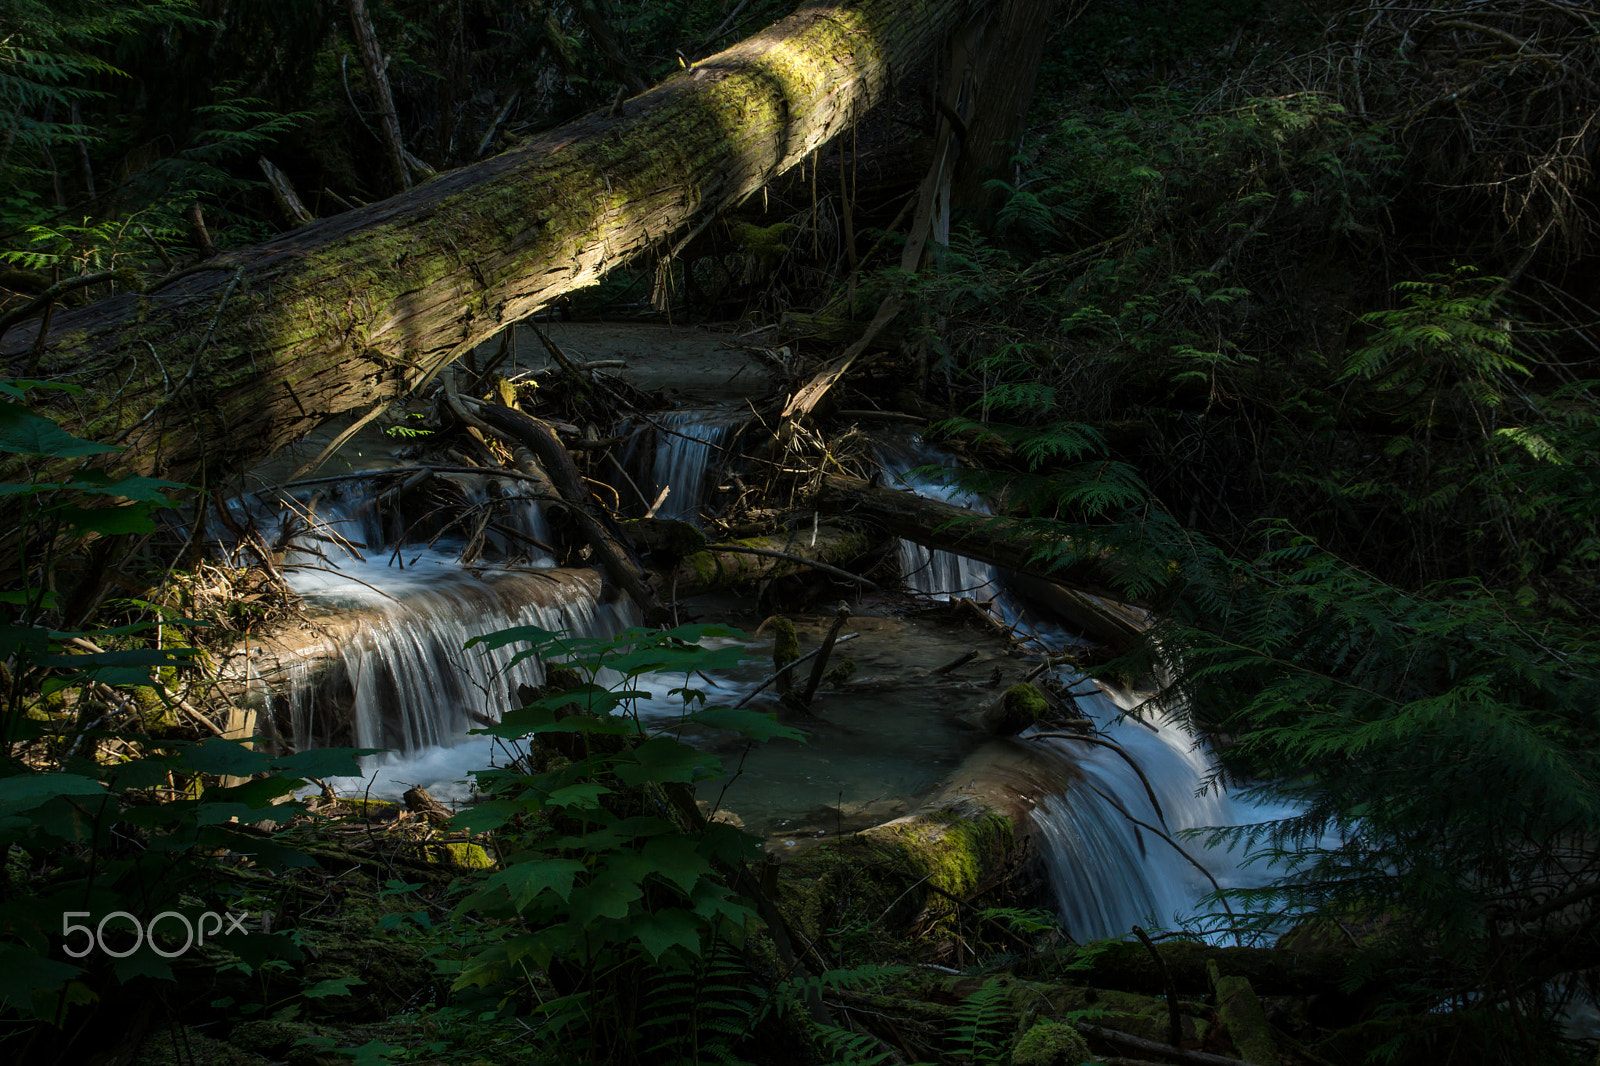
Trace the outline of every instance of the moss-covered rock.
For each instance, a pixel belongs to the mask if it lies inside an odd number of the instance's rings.
[[[1019,1040],[1012,1054],[1013,1066],[1078,1066],[1092,1057],[1085,1039],[1069,1024],[1046,1020],[1035,1023]]]
[[[784,863],[783,895],[786,908],[810,937],[827,928],[859,921],[889,929],[905,928],[922,916],[934,922],[946,921],[956,910],[952,900],[968,898],[1018,858],[1018,835],[1009,818],[981,805],[957,801],[939,809],[919,812],[834,841],[827,841]]]
[[[859,669],[857,663],[849,658],[841,658],[826,674],[824,680],[831,685],[842,685],[846,683],[857,674]]]
[[[442,846],[447,855],[449,863],[464,870],[483,870],[496,868],[496,861],[482,845],[468,842],[446,842]]]
[[[1015,735],[1032,726],[1051,712],[1051,705],[1040,689],[1030,683],[1020,683],[1012,686],[983,709],[981,720],[984,729],[993,734],[1003,736]]]

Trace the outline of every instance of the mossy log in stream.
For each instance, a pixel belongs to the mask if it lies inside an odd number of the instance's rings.
[[[1034,561],[1040,550],[1039,538],[1021,527],[1016,520],[987,514],[850,477],[831,475],[824,478],[818,505],[826,512],[870,520],[889,533],[932,549],[948,551],[990,563],[1013,572],[1014,583],[1023,594],[1046,603],[1057,614],[1089,636],[1121,652],[1137,645],[1146,622],[1141,608],[1120,601],[1115,582],[1116,560],[1108,558],[1086,558],[1057,571]]]
[[[440,176],[390,199],[325,219],[254,247],[227,252],[145,294],[125,293],[70,312],[58,310],[36,355],[37,322],[11,329],[0,348],[15,374],[73,381],[116,381],[119,387],[73,397],[53,396],[57,417],[78,435],[127,447],[117,462],[130,471],[210,484],[311,431],[332,415],[360,409],[375,413],[469,349],[641,252],[665,250],[672,235],[742,201],[852,125],[933,52],[948,29],[986,5],[972,0],[843,0],[812,5],[607,112],[594,112],[490,160]]]
[[[864,533],[831,525],[820,525],[814,539],[808,530],[804,536],[779,535],[745,538],[730,542],[730,548],[747,550],[718,550],[714,545],[687,555],[670,564],[653,568],[658,588],[672,599],[702,592],[719,591],[751,586],[759,582],[814,570],[806,560],[845,568],[873,553],[876,546],[873,539]],[[783,553],[791,558],[752,553],[756,551]]]

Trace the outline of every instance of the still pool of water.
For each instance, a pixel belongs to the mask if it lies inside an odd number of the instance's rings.
[[[1012,656],[993,633],[956,627],[931,618],[900,617],[867,604],[859,606],[843,631],[859,635],[837,647],[829,667],[848,657],[858,667],[853,679],[842,687],[823,685],[808,712],[785,705],[770,687],[747,705],[777,715],[780,721],[807,734],[804,742],[781,739],[753,745],[731,734],[675,725],[683,702],[669,691],[686,685],[683,676],[648,675],[635,686],[651,695],[636,702],[638,717],[653,731],[672,731],[718,758],[725,773],[698,786],[701,802],[782,848],[872,825],[905,812],[941,783],[965,757],[988,738],[961,719],[1029,670],[1030,662]],[[375,763],[366,777],[338,780],[338,790],[394,799],[418,784],[446,803],[470,800],[472,771],[506,763],[513,752],[482,737],[462,736],[457,744],[430,747]],[[758,633],[761,619],[725,603],[703,600],[690,603],[686,619],[727,624],[754,635],[749,656],[738,668],[688,680],[713,706],[736,704],[771,672],[772,627]],[[803,653],[819,645],[833,615],[793,615]],[[945,676],[930,673],[974,649],[979,659]],[[802,687],[814,660],[799,666],[796,688]]]

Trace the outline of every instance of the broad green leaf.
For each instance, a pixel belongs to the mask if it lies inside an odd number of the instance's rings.
[[[51,635],[47,630],[36,627],[11,625],[0,625],[0,658],[8,658],[19,653],[25,656],[32,656],[44,651],[50,647]]]
[[[600,796],[611,794],[612,790],[595,782],[583,782],[557,789],[550,793],[547,801],[548,805],[584,809],[592,809],[599,806],[598,800]]]
[[[712,873],[712,867],[698,851],[698,842],[691,837],[675,835],[658,837],[647,841],[640,854],[654,873],[677,886],[687,895],[691,894],[700,879]]]
[[[571,897],[575,878],[586,869],[583,864],[574,860],[548,857],[521,861],[495,872],[484,882],[483,887],[462,904],[462,909],[468,909],[492,898],[497,890],[504,889],[513,905],[519,911],[523,910],[543,892],[550,891],[564,901]]]
[[[630,785],[637,785],[649,782],[689,782],[721,772],[720,762],[716,758],[669,737],[656,737],[644,742],[627,754],[633,761],[624,761],[621,755],[613,769],[619,779]]]
[[[474,834],[500,828],[519,814],[530,812],[529,804],[510,800],[490,800],[470,807],[453,815],[450,820],[451,828]]]
[[[41,774],[24,774],[0,778],[0,809],[8,813],[29,811],[57,797],[102,795],[107,792],[104,784],[92,778],[66,773],[45,773]]]
[[[61,458],[76,457],[117,452],[120,448],[78,438],[64,431],[52,420],[34,412],[24,405],[7,400],[0,402],[0,450],[33,455]]]
[[[643,892],[638,879],[630,871],[618,869],[609,864],[594,875],[588,884],[574,890],[570,899],[570,922],[581,928],[600,918],[621,919],[627,917],[630,904],[642,897]]]
[[[187,665],[189,660],[198,652],[191,648],[138,648],[79,654],[59,654],[42,657],[37,661],[44,666],[91,670],[103,667],[167,667]]]
[[[115,961],[112,968],[118,980],[124,983],[141,977],[170,981],[175,979],[170,963],[146,944],[129,956]]]
[[[44,957],[26,948],[13,945],[0,945],[0,1002],[16,1010],[31,1014],[32,995],[35,990],[55,989],[82,972],[81,968]]]
[[[701,949],[701,937],[705,922],[689,911],[678,908],[665,908],[653,914],[639,914],[629,924],[629,928],[637,942],[654,958],[659,959],[664,952],[674,946],[680,946],[692,953],[698,954]]]
[[[136,501],[166,505],[170,502],[167,492],[186,489],[186,485],[180,482],[134,475],[113,479],[107,472],[99,470],[85,470],[74,474],[72,480],[66,487],[90,495],[101,495]]]
[[[214,738],[182,750],[179,754],[178,764],[188,769],[208,774],[245,776],[269,770],[273,761],[272,757],[266,753],[249,749],[240,741]]]
[[[742,708],[712,707],[693,712],[685,716],[687,720],[713,728],[733,731],[751,740],[765,742],[775,738],[804,741],[807,734],[790,726],[780,724],[775,715]]]
[[[109,536],[114,535],[153,532],[155,527],[148,504],[135,504],[98,508],[88,508],[71,505],[61,506],[55,510],[69,529]]]
[[[324,979],[304,990],[303,995],[310,999],[320,999],[332,997],[349,995],[352,986],[366,984],[363,979],[353,976]]]
[[[359,757],[383,753],[383,749],[328,748],[304,751],[273,758],[273,769],[282,774],[298,778],[319,778],[356,776],[360,774]]]
[[[528,643],[536,645],[560,644],[564,639],[561,634],[555,633],[536,626],[529,625],[503,629],[469,639],[463,647],[470,648],[480,645],[491,650],[518,643]]]

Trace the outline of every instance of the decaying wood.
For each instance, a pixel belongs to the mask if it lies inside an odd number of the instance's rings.
[[[572,290],[590,285],[612,268],[754,193],[848,127],[932,52],[945,32],[983,3],[979,0],[841,0],[812,5],[629,102],[625,117],[595,112],[491,159],[435,178],[388,200],[330,217],[255,247],[232,251],[144,296],[122,295],[56,316],[42,347],[42,374],[119,382],[120,390],[91,407],[57,394],[57,418],[78,435],[126,446],[117,465],[131,471],[213,484],[345,411],[377,409],[410,392],[460,355]],[[32,322],[12,330],[0,352],[15,366],[24,366],[40,329]]]
[[[258,159],[258,165],[267,181],[275,200],[287,223],[292,227],[296,227],[310,224],[315,219],[304,206],[288,177],[265,157],[261,155]]]
[[[985,514],[906,491],[874,485],[860,479],[833,475],[825,476],[818,505],[827,512],[872,520],[891,534],[933,549],[950,551],[1000,566],[1022,576],[1025,595],[1032,592],[1035,584],[1066,586],[1057,597],[1067,609],[1061,612],[1088,635],[1117,648],[1129,647],[1136,640],[1140,628],[1132,623],[1138,616],[1119,602],[1112,580],[1116,572],[1114,561],[1098,558],[1081,560],[1065,569],[1048,569],[1033,561],[1038,549],[1035,538],[1022,530],[1015,520]],[[1109,598],[1113,604],[1099,604],[1097,597]]]
[[[377,107],[377,119],[390,171],[390,179],[398,190],[409,189],[411,184],[402,134],[387,75],[388,60],[383,54],[363,0],[347,0],[352,33],[356,41]]]

